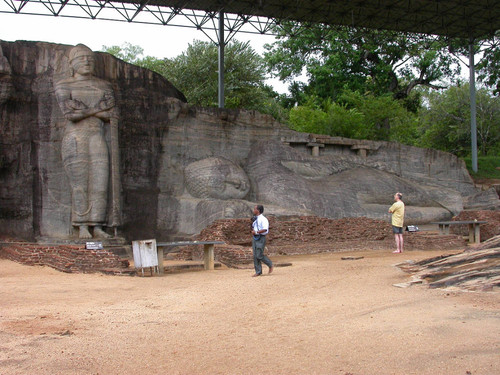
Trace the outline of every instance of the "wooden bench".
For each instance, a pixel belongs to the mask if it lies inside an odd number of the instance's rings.
[[[163,260],[164,248],[173,248],[181,246],[200,245],[204,245],[204,270],[214,270],[214,244],[224,244],[224,241],[178,241],[176,242],[165,242],[157,243],[157,251],[159,270],[159,274],[164,274]]]
[[[469,233],[469,243],[480,243],[480,225],[488,222],[486,221],[469,220],[471,221],[450,221],[432,222],[431,224],[438,224],[440,234],[449,234],[451,225],[468,225]]]

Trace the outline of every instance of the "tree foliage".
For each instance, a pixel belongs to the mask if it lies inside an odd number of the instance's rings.
[[[120,46],[108,46],[102,45],[102,51],[109,53],[129,63],[136,65],[142,66],[142,61],[141,57],[144,53],[144,49],[139,46],[131,44],[127,42]]]
[[[121,59],[126,62],[132,64],[151,70],[163,75],[165,62],[163,59],[159,59],[155,57],[149,56],[144,56],[144,50],[142,47],[125,42],[122,46],[107,46],[103,45],[101,49],[104,52],[110,53],[114,56]],[[168,79],[168,77],[164,77]]]
[[[371,93],[377,96],[390,93],[397,99],[407,99],[416,87],[420,85],[437,88],[441,87],[439,81],[443,77],[459,73],[460,66],[452,64],[458,60],[447,52],[445,41],[436,37],[417,34],[320,25],[311,25],[305,26],[298,23],[289,22],[282,25],[281,32],[276,43],[266,46],[265,58],[271,72],[284,80],[292,81],[305,71],[310,81],[302,87],[306,94],[320,98],[330,98],[335,101],[344,90],[358,91],[362,93]]]
[[[293,130],[359,139],[382,140],[391,140],[411,144],[416,143],[417,127],[417,115],[406,110],[402,104],[390,95],[378,96],[371,94],[362,94],[358,92],[345,90],[336,103],[326,99],[321,106],[316,104],[317,100],[312,98],[302,106],[296,106],[290,110],[289,123]]]
[[[493,95],[500,95],[500,31],[497,31],[494,36],[479,40],[474,40],[472,45],[475,57],[475,67],[477,78],[483,85],[492,90]],[[450,54],[452,54],[462,61],[463,64],[469,67],[470,41],[459,39],[453,39],[448,41],[448,49]]]
[[[428,94],[428,108],[421,109],[420,118],[420,130],[422,134],[420,140],[421,146],[439,149],[463,156],[470,154],[471,147],[470,126],[470,88],[468,84],[462,84],[457,86],[453,86],[443,92],[432,92]],[[476,109],[477,135],[478,149],[483,156],[500,152],[500,98],[492,95],[490,91],[481,87],[476,93]]]
[[[470,153],[470,106],[468,85],[459,81],[460,63],[468,63],[469,42],[405,33],[322,26],[306,27],[292,22],[283,24],[283,31],[275,44],[266,46],[267,51],[263,60],[248,44],[235,41],[227,45],[225,51],[225,105],[229,108],[255,109],[273,116],[298,131],[361,139],[388,140],[448,151],[462,156]],[[217,106],[218,54],[216,45],[195,40],[183,53],[173,59],[159,59],[143,55],[143,48],[131,45],[104,47],[105,50],[126,61],[153,70],[164,76],[185,94],[191,104],[203,106]],[[479,151],[484,155],[500,152],[500,99],[492,94],[500,94],[500,40],[499,33],[493,38],[475,42],[474,47],[479,59],[476,66],[479,80],[485,86],[477,92],[477,122]],[[277,95],[270,87],[265,85],[266,70],[290,83],[288,95]],[[308,77],[308,82],[295,81],[304,71]],[[445,84],[452,86],[443,91],[434,90],[443,89]]]
[[[213,43],[198,41],[194,41],[182,54],[166,62],[165,68],[171,78],[172,83],[182,91],[191,103],[204,106],[216,106],[218,95],[218,48]],[[234,41],[225,46],[225,70],[224,74],[225,88],[225,99],[226,107],[231,108],[241,107],[246,108],[257,108],[268,94],[264,92],[265,71],[262,59],[250,46],[248,42],[245,43]]]
[[[171,59],[159,59],[149,56],[143,57],[143,48],[126,43],[123,47],[114,46],[110,47],[103,46],[104,51],[108,52],[126,61],[152,70],[164,76],[185,95],[189,103],[196,105],[209,107],[218,105],[218,48],[212,43],[194,40],[193,44],[189,44],[187,50],[178,56]],[[275,100],[276,94],[271,87],[265,85],[266,73],[263,60],[247,42],[232,41],[225,48],[225,69],[224,73],[225,91],[225,108],[236,108],[255,109],[261,112],[271,114],[278,118],[283,118],[283,112]]]

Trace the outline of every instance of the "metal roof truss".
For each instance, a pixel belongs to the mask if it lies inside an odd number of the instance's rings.
[[[192,28],[200,30],[215,43],[219,44],[219,26],[218,22],[219,12],[215,11],[196,10],[173,6],[148,5],[148,1],[129,3],[97,0],[0,0],[0,13],[9,13],[65,17],[85,19],[94,19],[123,22]],[[273,29],[276,25],[275,19],[261,16],[255,16],[239,14],[224,13],[224,25],[225,45],[238,32],[257,34],[271,34]]]

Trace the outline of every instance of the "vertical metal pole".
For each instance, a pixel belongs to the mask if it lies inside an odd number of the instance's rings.
[[[219,30],[218,53],[218,104],[219,108],[224,108],[224,51],[225,47],[224,34],[224,14],[221,10],[219,13]]]
[[[476,111],[476,96],[475,77],[474,54],[474,40],[471,38],[469,48],[469,59],[470,81],[470,102],[471,124],[471,151],[472,169],[476,174],[478,170],[477,149],[477,134]]]

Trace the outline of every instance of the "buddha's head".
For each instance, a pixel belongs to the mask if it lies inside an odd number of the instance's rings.
[[[95,57],[94,53],[91,49],[86,46],[82,44],[79,44],[70,50],[69,56],[69,60],[74,73],[84,76],[93,75],[95,68]]]
[[[193,196],[199,198],[234,199],[242,199],[247,195],[250,189],[250,184],[247,176],[244,170],[233,162],[224,158],[218,157],[210,157],[189,164],[185,169],[185,181],[188,192]]]

